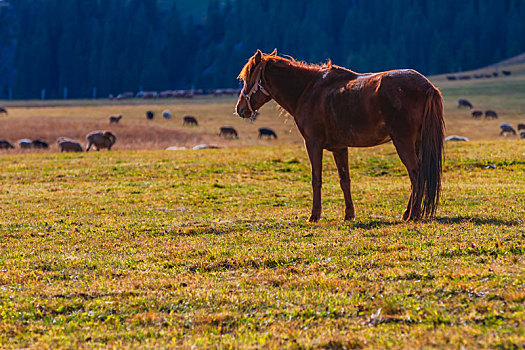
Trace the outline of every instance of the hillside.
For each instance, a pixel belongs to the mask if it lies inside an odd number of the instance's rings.
[[[524,63],[525,63],[525,52],[521,54],[510,58],[485,67],[486,68],[506,67],[511,66],[518,65]]]

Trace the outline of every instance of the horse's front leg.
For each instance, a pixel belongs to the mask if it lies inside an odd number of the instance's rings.
[[[315,142],[306,142],[306,146],[311,166],[311,175],[313,194],[313,198],[312,211],[308,222],[317,222],[320,218],[322,209],[321,200],[322,174],[322,164],[323,150],[319,143]]]
[[[355,216],[355,212],[354,207],[352,200],[350,186],[350,181],[348,163],[348,148],[343,148],[345,149],[334,150],[333,155],[338,171],[340,181],[340,185],[344,195],[345,205],[345,215],[344,220],[354,220]]]

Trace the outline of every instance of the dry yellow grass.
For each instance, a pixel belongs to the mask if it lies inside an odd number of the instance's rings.
[[[143,100],[124,101],[120,102],[102,101],[98,104],[72,105],[70,101],[29,102],[22,106],[16,104],[8,105],[9,115],[2,118],[0,125],[0,139],[7,139],[13,143],[22,138],[42,139],[53,145],[51,150],[56,152],[57,146],[53,143],[58,137],[63,136],[78,140],[85,145],[85,135],[91,131],[105,129],[113,131],[118,137],[114,150],[164,149],[171,146],[190,147],[201,144],[207,144],[223,147],[242,147],[275,144],[301,144],[302,140],[291,118],[281,115],[275,104],[270,104],[262,108],[261,113],[256,122],[247,121],[233,115],[236,97],[218,98],[209,96],[186,100],[178,100],[174,99],[154,102],[150,104]],[[232,125],[239,133],[239,140],[226,139],[218,135],[221,125]],[[269,127],[274,129],[278,136],[277,140],[258,139],[258,127]],[[191,115],[196,117],[199,123],[199,127],[182,127],[182,119],[183,115]],[[109,124],[108,116],[122,114],[123,117],[119,124]],[[172,120],[164,120],[160,114],[166,109],[171,110]],[[146,119],[145,114],[146,110],[151,110],[156,114],[152,121]],[[82,104],[84,100],[76,102]]]

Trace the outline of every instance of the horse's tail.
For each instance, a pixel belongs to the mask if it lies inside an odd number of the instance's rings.
[[[444,141],[444,130],[445,126],[443,116],[443,110],[442,97],[440,91],[433,87],[427,91],[423,117],[423,122],[421,132],[421,139],[419,169],[418,188],[418,193],[422,194],[422,216],[434,216],[438,204],[441,188],[441,183],[442,165]]]

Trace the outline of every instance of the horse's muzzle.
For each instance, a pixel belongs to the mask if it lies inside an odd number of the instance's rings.
[[[237,114],[242,118],[246,119],[249,118],[253,118],[253,116],[248,109],[243,106],[238,106],[236,109]],[[252,113],[255,114],[255,113],[256,112]]]
[[[237,106],[236,111],[238,115],[238,116],[243,117],[244,117],[244,112],[245,114],[246,109],[245,107]]]

